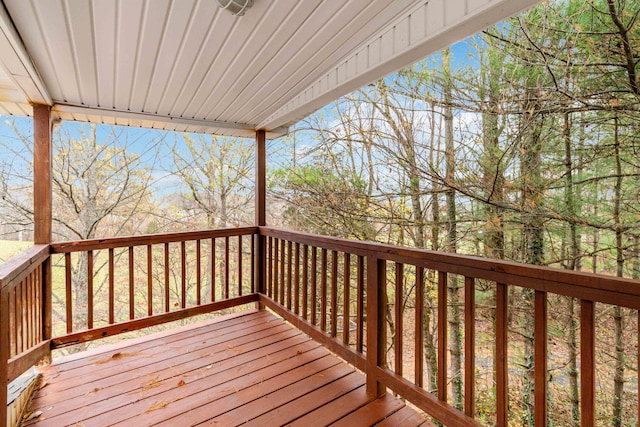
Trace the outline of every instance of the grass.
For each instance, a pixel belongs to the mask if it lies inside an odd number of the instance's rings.
[[[0,240],[0,263],[7,261],[7,260],[25,250],[33,245],[33,242],[27,241]]]

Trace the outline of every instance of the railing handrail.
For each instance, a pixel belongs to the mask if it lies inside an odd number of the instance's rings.
[[[50,246],[46,244],[41,245],[34,245],[19,253],[0,265],[0,288],[4,288],[4,287],[21,280],[24,276],[28,274],[31,268],[35,265],[41,264],[49,255],[50,250]]]
[[[229,228],[209,230],[203,230],[188,232],[166,233],[108,238],[100,238],[87,240],[60,242],[51,244],[51,253],[57,254],[64,253],[114,248],[178,242],[195,240],[256,234],[258,231],[258,227],[237,227],[233,228]]]
[[[632,279],[527,264],[502,260],[493,260],[476,256],[455,254],[416,248],[410,248],[367,241],[358,241],[341,238],[323,236],[271,227],[260,227],[260,234],[267,237],[273,237],[332,250],[345,251],[356,255],[371,256],[390,261],[416,265],[424,268],[448,272],[541,291],[636,309],[640,309],[640,281]]]

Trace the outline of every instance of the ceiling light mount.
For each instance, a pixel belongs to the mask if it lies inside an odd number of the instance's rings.
[[[253,3],[253,0],[216,0],[220,7],[228,11],[233,15],[240,16],[244,15],[245,11],[251,7]]]

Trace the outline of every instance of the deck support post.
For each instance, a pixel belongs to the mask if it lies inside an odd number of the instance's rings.
[[[51,243],[52,231],[52,192],[51,159],[51,129],[50,106],[37,104],[33,108],[34,146],[34,244],[47,244]]]
[[[9,307],[9,295],[8,288],[0,289],[0,306],[3,308],[0,312],[0,427],[4,427],[8,425],[8,387],[9,383],[8,362],[10,355],[10,343],[9,320],[9,310],[3,309]]]
[[[266,225],[266,132],[263,130],[256,130],[256,147],[255,154],[256,158],[255,191],[255,226],[260,227]],[[254,271],[255,276],[256,292],[264,294],[266,283],[266,239],[258,232],[255,237],[256,241],[256,247],[254,264],[256,267]],[[265,308],[259,303],[257,308],[262,309]]]
[[[34,244],[50,244],[52,240],[52,134],[51,107],[43,104],[33,104],[34,156],[33,162],[34,168],[34,185],[33,189],[34,197]],[[52,290],[51,259],[49,258],[43,263],[42,286],[42,337],[44,341],[50,339],[52,334]],[[50,351],[45,359],[50,362]]]
[[[367,317],[366,321],[367,331],[366,374],[366,390],[369,395],[373,397],[379,397],[384,395],[386,391],[386,387],[382,383],[378,381],[377,374],[378,368],[385,365],[386,328],[385,321],[386,299],[386,261],[370,255],[367,258]]]

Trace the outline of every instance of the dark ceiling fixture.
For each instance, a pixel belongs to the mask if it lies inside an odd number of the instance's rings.
[[[233,15],[240,16],[244,15],[245,11],[251,7],[253,3],[253,0],[216,0],[220,7],[228,11]]]

